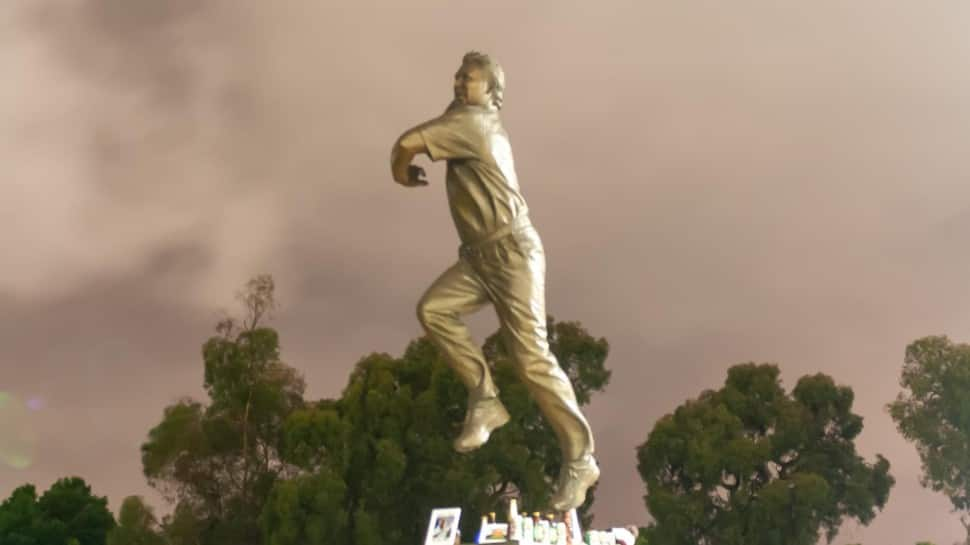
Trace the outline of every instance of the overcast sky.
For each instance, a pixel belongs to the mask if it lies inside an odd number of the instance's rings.
[[[923,539],[947,545],[965,536],[945,497],[920,488],[916,449],[899,436],[883,405],[895,398],[905,345],[923,335],[944,334],[961,343],[970,340],[970,161],[970,3],[955,1],[754,2],[387,1],[7,0],[0,3],[0,160],[3,268],[0,280],[0,388],[10,396],[0,416],[0,498],[27,481],[45,491],[59,476],[80,475],[117,510],[126,494],[144,494],[163,514],[169,511],[141,474],[139,447],[166,407],[186,394],[203,400],[200,348],[223,311],[236,312],[233,295],[250,277],[266,271],[276,278],[283,359],[306,374],[308,398],[337,396],[357,359],[373,351],[398,355],[421,331],[413,310],[422,292],[455,258],[458,241],[447,208],[441,163],[429,167],[431,186],[412,190],[392,183],[388,167],[389,147],[402,131],[441,112],[451,98],[451,77],[465,51],[476,49],[495,55],[507,72],[504,121],[512,139],[519,179],[547,253],[547,310],[560,320],[576,320],[611,343],[612,384],[588,408],[603,472],[595,509],[597,526],[647,522],[634,454],[656,420],[702,390],[721,386],[728,366],[747,361],[778,363],[787,389],[805,374],[824,372],[856,390],[855,410],[866,418],[858,449],[867,459],[886,454],[897,482],[885,511],[866,529],[847,523],[835,543],[910,544]],[[490,308],[471,320],[480,340],[497,326]]]

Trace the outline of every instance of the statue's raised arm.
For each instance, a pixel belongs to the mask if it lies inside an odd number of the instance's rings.
[[[420,136],[413,128],[404,134],[395,142],[391,152],[391,170],[394,181],[402,185],[409,187],[428,185],[427,180],[423,178],[425,172],[420,166],[412,165],[412,161],[415,156],[422,153],[427,154],[428,150]]]

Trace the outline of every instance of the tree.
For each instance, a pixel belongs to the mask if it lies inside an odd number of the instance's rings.
[[[315,474],[300,476],[290,480],[279,481],[273,490],[263,514],[263,524],[273,530],[266,535],[265,545],[329,545],[349,543],[349,517],[345,505],[347,494],[347,487],[342,478],[327,468],[321,468]]]
[[[78,545],[104,545],[107,533],[115,526],[114,518],[108,509],[106,498],[93,496],[90,487],[78,476],[58,480],[38,499],[34,485],[29,484],[18,487],[0,507],[0,545],[40,545],[68,543],[72,540]]]
[[[46,520],[49,535],[54,535],[63,529],[64,540],[71,538],[77,539],[78,545],[104,545],[107,533],[116,525],[114,518],[107,507],[107,498],[93,496],[89,485],[79,477],[58,479],[37,501],[42,521]]]
[[[903,390],[887,407],[901,434],[915,445],[922,464],[921,484],[948,497],[955,511],[962,511],[961,520],[967,531],[966,543],[970,544],[970,345],[953,343],[945,336],[928,336],[915,341],[906,347],[900,383]]]
[[[118,525],[107,534],[106,545],[166,545],[166,541],[160,531],[158,521],[151,506],[147,505],[141,496],[128,496],[123,501],[119,512]]]
[[[645,442],[637,448],[638,469],[647,487],[646,504],[655,521],[646,529],[650,545],[808,545],[815,544],[822,530],[831,543],[844,519],[850,517],[866,525],[885,504],[894,481],[889,472],[889,462],[879,454],[872,465],[856,454],[854,440],[862,429],[862,418],[851,412],[853,393],[849,387],[835,385],[831,378],[822,374],[802,377],[789,396],[780,385],[778,367],[749,363],[731,367],[723,389],[703,392],[658,421]]]
[[[143,469],[150,485],[161,491],[168,502],[177,503],[175,513],[164,521],[166,531],[177,545],[203,545],[227,543],[251,544],[260,543],[261,535],[258,518],[276,478],[293,475],[296,468],[283,462],[278,454],[282,423],[293,411],[303,406],[304,381],[298,373],[280,360],[278,335],[275,329],[261,326],[261,320],[275,308],[273,277],[265,275],[253,278],[239,295],[247,312],[242,321],[225,318],[215,327],[218,334],[203,344],[204,386],[211,402],[207,405],[190,399],[183,399],[165,409],[162,421],[150,431],[148,440],[141,446]]]
[[[462,535],[473,535],[482,513],[502,510],[506,497],[518,494],[523,509],[535,510],[546,504],[561,461],[558,442],[518,377],[498,332],[487,339],[482,350],[493,367],[500,396],[512,415],[512,421],[495,432],[485,446],[465,456],[454,453],[451,442],[461,428],[467,401],[467,391],[427,337],[411,341],[401,358],[374,353],[359,360],[339,400],[322,400],[292,414],[284,426],[284,457],[314,475],[289,482],[278,482],[263,518],[267,544],[278,545],[330,543],[337,545],[408,545],[421,542],[432,507],[462,506]],[[558,322],[549,317],[549,345],[573,383],[580,404],[586,404],[594,393],[604,390],[611,373],[603,366],[609,349],[606,340],[592,338],[579,323]],[[594,496],[590,494],[580,511],[587,526],[592,519],[587,513]]]
[[[36,530],[40,523],[41,514],[37,505],[36,488],[31,484],[25,484],[14,490],[9,498],[0,505],[0,545],[37,545],[36,536]]]
[[[163,534],[170,545],[201,545],[207,537],[206,533],[207,525],[206,520],[187,502],[179,502],[172,513],[164,517],[162,524]]]

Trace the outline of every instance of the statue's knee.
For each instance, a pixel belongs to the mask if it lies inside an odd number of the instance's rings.
[[[423,300],[419,301],[416,307],[416,315],[418,320],[423,327],[427,328],[430,320],[430,314],[426,300],[422,299]]]
[[[426,330],[430,330],[436,326],[440,321],[440,313],[436,311],[434,307],[428,299],[422,298],[417,305],[416,312],[418,320]]]

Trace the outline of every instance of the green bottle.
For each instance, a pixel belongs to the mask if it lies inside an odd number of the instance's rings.
[[[544,544],[545,534],[539,512],[533,512],[533,527],[534,531],[533,536],[533,543],[538,544]]]

